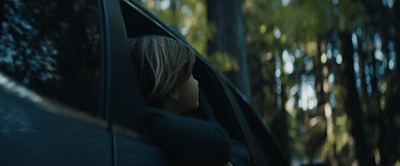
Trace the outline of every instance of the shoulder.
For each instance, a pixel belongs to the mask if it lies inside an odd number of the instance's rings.
[[[230,149],[229,145],[230,143],[228,134],[222,127],[215,123],[203,121],[203,120],[172,114],[156,108],[149,107],[147,110],[147,114],[149,115],[150,135],[154,138],[156,143],[164,150],[174,155],[184,158],[198,160],[212,160],[229,159]]]

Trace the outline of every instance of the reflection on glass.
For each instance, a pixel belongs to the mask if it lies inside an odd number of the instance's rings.
[[[22,98],[26,98],[34,102],[41,102],[42,100],[43,99],[28,89],[22,86],[11,79],[5,75],[0,72],[0,88],[1,90],[10,91]]]
[[[97,113],[98,82],[100,74],[99,66],[100,62],[100,39],[97,1],[75,0],[63,1],[65,0],[56,0],[47,2],[40,0],[30,0],[28,1],[4,1],[1,15],[4,15],[0,31],[0,71],[29,88],[43,95],[60,101],[72,106],[86,111],[91,114]]]

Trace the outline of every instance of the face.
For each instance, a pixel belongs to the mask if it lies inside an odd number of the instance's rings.
[[[176,93],[177,97],[174,104],[176,109],[176,113],[180,113],[198,108],[199,104],[198,97],[199,99],[199,94],[198,81],[192,76],[194,75],[190,75],[189,79],[184,83],[176,89]]]

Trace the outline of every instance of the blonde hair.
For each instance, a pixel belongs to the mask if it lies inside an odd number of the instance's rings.
[[[195,61],[195,55],[194,51],[185,46],[183,43],[168,37],[151,35],[152,36],[143,36],[137,39],[130,39],[129,43],[130,51],[130,55],[132,56],[140,85],[147,104],[160,108],[164,106],[164,102],[167,98],[169,93],[174,89],[178,87],[188,79],[192,73]]]

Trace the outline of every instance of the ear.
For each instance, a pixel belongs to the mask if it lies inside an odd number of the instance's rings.
[[[176,87],[175,89],[174,89],[170,92],[169,97],[174,100],[178,99],[178,95]]]

